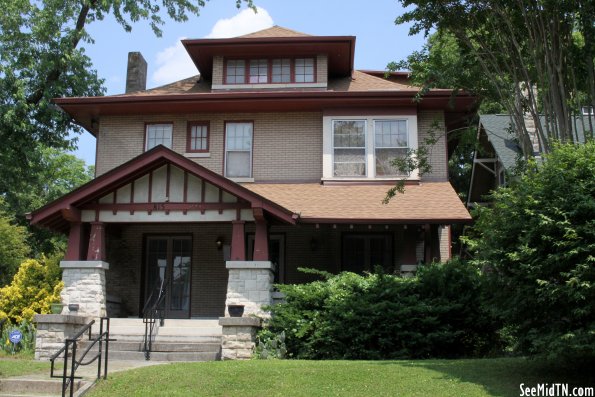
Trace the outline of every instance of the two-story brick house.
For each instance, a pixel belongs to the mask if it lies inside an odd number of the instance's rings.
[[[448,181],[446,134],[454,119],[469,109],[474,99],[461,94],[453,103],[450,90],[430,90],[421,102],[413,101],[418,89],[407,84],[407,74],[393,73],[387,78],[380,72],[354,71],[355,36],[311,36],[278,27],[235,38],[187,40],[182,42],[201,74],[161,87],[145,90],[146,64],[138,52],[129,56],[127,93],[121,95],[55,99],[56,103],[97,138],[96,179],[30,214],[31,223],[69,235],[64,271],[63,303],[80,303],[80,313],[97,316],[106,312],[106,296],[116,296],[122,307],[112,316],[140,316],[147,297],[164,279],[167,285],[166,316],[174,318],[216,317],[226,315],[225,302],[245,304],[249,314],[271,300],[272,282],[297,283],[309,280],[297,267],[312,267],[332,272],[344,270],[363,272],[381,265],[387,272],[407,272],[419,263],[450,258],[450,224],[470,221],[469,214]],[[389,164],[392,158],[404,155],[437,127],[440,138],[431,151],[432,173],[420,177],[415,170],[403,176]],[[406,191],[387,204],[381,204],[389,187],[399,178],[407,178]]]

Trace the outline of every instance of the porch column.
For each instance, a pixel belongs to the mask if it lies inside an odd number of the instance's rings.
[[[253,257],[254,261],[269,261],[269,252],[268,243],[269,239],[268,234],[268,225],[264,216],[262,208],[255,208],[253,211],[256,223],[255,228],[255,237]]]
[[[83,251],[82,246],[82,226],[81,222],[70,222],[70,228],[68,242],[67,250],[64,259],[70,261],[77,261],[81,259]]]
[[[91,229],[89,241],[89,245],[87,255],[87,261],[104,261],[106,257],[105,240],[105,227],[103,222],[91,222]]]
[[[232,231],[231,252],[230,256],[232,261],[245,261],[246,257],[245,254],[246,250],[245,245],[245,238],[244,227],[245,221],[232,221]]]

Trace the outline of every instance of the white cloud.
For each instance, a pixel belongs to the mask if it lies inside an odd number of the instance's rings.
[[[156,59],[157,68],[152,75],[152,81],[157,85],[161,85],[166,84],[196,75],[198,72],[194,64],[180,41],[186,37],[180,37],[174,45],[166,48],[157,54]],[[265,9],[258,7],[256,13],[250,9],[246,9],[241,11],[231,18],[218,20],[206,38],[223,38],[239,36],[273,26],[273,20],[269,14]]]
[[[234,16],[227,19],[221,19],[216,22],[213,28],[206,38],[226,38],[239,36],[260,30],[268,28],[273,26],[273,20],[267,11],[263,8],[257,6],[257,14],[251,9],[244,9]]]
[[[152,77],[153,82],[159,85],[165,84],[180,80],[198,74],[197,70],[195,66],[181,42],[186,37],[180,37],[175,44],[158,53],[156,57],[157,68]]]

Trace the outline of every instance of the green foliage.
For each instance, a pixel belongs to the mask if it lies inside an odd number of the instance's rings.
[[[43,258],[39,260],[30,259],[25,261],[21,264],[17,273],[10,284],[0,289],[0,319],[7,318],[12,324],[18,324],[24,321],[31,322],[35,314],[46,314],[50,313],[50,304],[60,302],[60,293],[63,287],[59,265],[59,257]]]
[[[525,353],[546,355],[557,357],[564,355],[595,357],[595,142],[582,145],[560,145],[539,164],[530,163],[525,173],[509,187],[497,190],[493,195],[493,207],[478,209],[474,236],[468,239],[471,249],[475,251],[477,264],[484,267],[489,281],[489,296],[495,313],[505,321],[518,340],[518,348]]]
[[[262,359],[281,359],[286,358],[287,352],[287,348],[285,344],[285,333],[282,331],[281,333],[277,334],[272,333],[268,328],[265,328],[260,330],[257,336],[255,350],[254,352],[255,358]]]
[[[452,261],[446,264],[432,264],[420,269],[416,278],[407,279],[379,273],[362,276],[345,272],[325,280],[299,285],[278,285],[278,289],[286,295],[286,302],[270,307],[272,316],[268,328],[269,335],[285,334],[285,343],[289,357],[305,359],[380,359],[477,356],[489,353],[497,344],[497,325],[479,304],[481,281],[478,269],[458,261]]]
[[[30,250],[27,241],[28,234],[25,227],[16,225],[13,219],[4,212],[1,207],[3,201],[0,196],[0,286],[3,286],[11,280],[19,265],[26,257]]]
[[[0,335],[0,350],[10,354],[17,353],[25,353],[25,354],[34,352],[35,344],[35,328],[28,320],[24,320],[17,326],[12,326],[6,323]],[[9,335],[13,330],[17,330],[21,331],[22,337],[21,341],[14,346],[12,342],[10,342]]]

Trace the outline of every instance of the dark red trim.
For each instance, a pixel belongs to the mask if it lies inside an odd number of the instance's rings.
[[[183,202],[186,203],[188,202],[188,172],[186,171],[184,171],[184,175],[183,196]],[[183,212],[184,216],[187,212],[185,209]]]
[[[199,202],[203,203],[205,202],[206,188],[206,183],[204,179],[202,179],[201,182],[201,201]],[[203,214],[206,212],[203,210],[201,210],[201,214]]]
[[[71,222],[70,225],[69,235],[67,249],[64,260],[71,261],[77,261],[82,259],[82,226],[80,222]]]
[[[134,201],[134,191],[135,181],[133,180],[130,185],[131,185],[130,202],[131,203],[135,202]],[[132,214],[133,216],[134,212],[132,209],[130,212],[131,216]]]
[[[164,165],[168,162],[193,175],[224,190],[228,193],[255,206],[262,207],[271,215],[290,224],[295,224],[298,216],[285,208],[206,168],[165,147],[160,145],[113,169],[66,195],[50,203],[31,213],[30,218],[31,224],[36,224],[45,227],[51,226],[53,230],[62,231],[68,230],[68,224],[62,216],[61,210],[70,206],[77,207],[94,201],[118,188],[122,187]]]
[[[470,217],[466,219],[458,218],[449,218],[431,219],[417,218],[385,219],[357,218],[326,218],[304,217],[300,217],[300,223],[314,224],[318,223],[323,224],[417,224],[435,224],[439,225],[446,224],[468,224],[472,223],[472,218]]]
[[[245,222],[240,220],[232,221],[232,232],[231,251],[230,255],[232,261],[244,261],[246,257],[245,253],[246,249],[244,228]]]
[[[222,189],[218,189],[218,200],[219,204],[222,204],[223,202],[223,191]],[[223,207],[220,207],[219,210],[219,214],[222,214],[223,210]]]
[[[147,200],[150,204],[152,201],[152,184],[153,174],[153,170],[151,170],[148,175],[149,180],[148,181],[148,196]]]
[[[262,208],[253,208],[253,214],[256,222],[255,229],[254,249],[253,254],[253,260],[258,261],[269,261],[268,232],[268,227],[264,212]]]
[[[187,133],[186,148],[186,152],[191,153],[208,153],[210,148],[210,121],[187,121]],[[203,126],[207,128],[206,135],[206,149],[192,149],[192,126]]]
[[[108,204],[87,204],[80,207],[83,209],[91,209],[99,211],[135,211],[145,211],[149,212],[158,211],[165,211],[166,213],[170,211],[200,211],[203,213],[207,210],[218,210],[221,214],[223,210],[232,209],[246,209],[250,208],[250,203],[241,202],[237,203],[161,203],[156,202],[152,203],[130,203]]]
[[[87,261],[103,261],[106,259],[105,238],[105,225],[101,222],[92,222],[91,227],[87,257]]]

